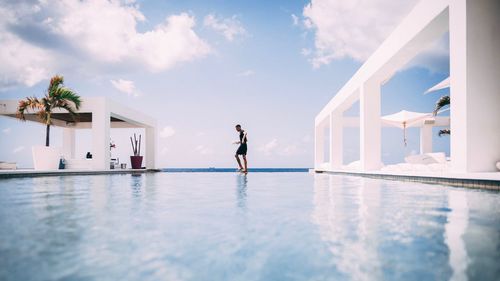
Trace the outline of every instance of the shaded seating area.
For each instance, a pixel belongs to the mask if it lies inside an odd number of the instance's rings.
[[[157,131],[157,124],[156,120],[149,116],[138,111],[102,97],[82,98],[82,106],[78,111],[77,122],[74,122],[72,117],[69,113],[63,112],[54,112],[52,116],[52,126],[58,127],[63,129],[63,136],[62,147],[59,148],[60,154],[66,161],[66,169],[83,170],[109,170],[111,162],[110,151],[110,130],[114,128],[143,128],[145,131],[145,156],[146,160],[145,165],[147,169],[156,169]],[[75,156],[75,131],[81,129],[90,129],[92,134],[92,139],[91,150],[92,158],[88,159],[80,158]],[[0,116],[11,118],[16,118],[16,112],[18,104],[18,100],[0,100]],[[26,120],[40,123],[36,113],[26,114]]]

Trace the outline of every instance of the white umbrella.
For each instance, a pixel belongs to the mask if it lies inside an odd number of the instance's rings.
[[[433,115],[430,113],[424,113],[414,112],[403,110],[399,112],[389,115],[384,116],[381,118],[386,124],[403,129],[404,137],[404,143],[407,147],[406,129],[413,126],[418,123],[422,120],[430,117]]]
[[[447,77],[447,78],[430,88],[426,91],[425,90],[424,95],[441,89],[449,88],[450,86],[450,77]]]

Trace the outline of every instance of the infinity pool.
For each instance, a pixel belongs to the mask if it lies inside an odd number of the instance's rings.
[[[500,280],[500,193],[393,181],[302,173],[251,173],[246,176],[232,173],[155,173],[157,174],[49,177],[0,180],[0,280],[322,280]]]

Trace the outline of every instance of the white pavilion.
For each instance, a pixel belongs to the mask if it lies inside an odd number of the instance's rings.
[[[430,127],[450,124],[452,133],[450,137],[450,173],[497,172],[496,164],[500,158],[500,0],[421,0],[402,22],[319,113],[315,119],[315,171],[337,171],[342,168],[344,148],[343,142],[344,126],[359,126],[360,136],[360,149],[359,172],[379,171],[382,167],[381,154],[381,129],[385,124],[381,117],[381,86],[418,54],[449,31],[450,59],[450,93],[451,103],[449,119],[438,118],[432,123],[423,121],[417,126],[421,128],[421,154],[432,150]],[[360,116],[357,120],[344,116],[345,111],[358,101],[360,105]],[[329,146],[329,155],[325,156],[325,131],[328,127],[330,131]]]
[[[81,106],[78,112],[78,122],[75,123],[69,114],[64,111],[56,111],[52,116],[53,126],[63,128],[63,141],[62,154],[68,162],[79,161],[75,157],[75,130],[82,129],[91,129],[92,137],[92,159],[86,162],[88,167],[80,167],[79,169],[88,169],[97,171],[102,170],[109,170],[111,161],[110,156],[110,129],[115,128],[145,128],[145,167],[148,169],[156,169],[157,123],[155,119],[131,108],[126,107],[117,103],[102,97],[94,97],[92,98],[83,98]],[[0,100],[0,116],[16,118],[16,113],[18,104],[18,100]],[[40,122],[35,112],[31,112],[25,116],[27,121]]]

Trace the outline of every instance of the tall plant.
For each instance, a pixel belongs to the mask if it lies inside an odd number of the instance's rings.
[[[440,110],[447,106],[450,106],[450,96],[448,95],[444,96],[442,96],[436,103],[436,104],[435,108],[433,112],[434,116],[438,115],[440,112]],[[438,132],[438,136],[446,135],[450,135],[451,134],[451,130],[449,129],[443,129]]]
[[[49,86],[43,98],[39,99],[36,97],[27,97],[26,99],[20,100],[17,110],[17,117],[23,121],[27,120],[25,115],[30,111],[36,112],[38,117],[46,126],[46,146],[48,147],[50,143],[50,128],[52,124],[52,115],[55,109],[62,109],[67,111],[75,122],[76,120],[77,112],[81,105],[81,100],[80,96],[69,88],[64,87],[64,77],[57,75],[51,78]]]
[[[133,138],[133,140],[131,136],[130,139],[133,151],[133,155],[136,156],[140,156],[141,146],[141,136],[139,133],[139,139],[137,139],[135,132]]]

